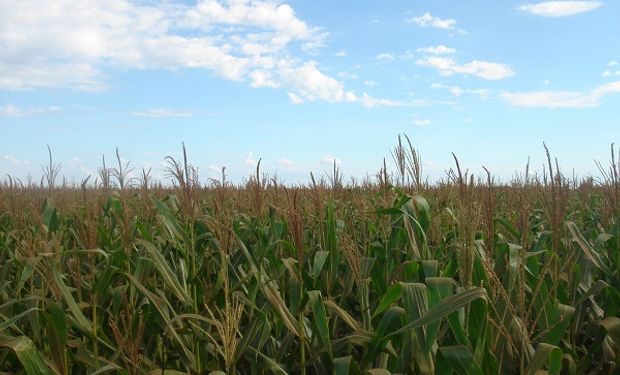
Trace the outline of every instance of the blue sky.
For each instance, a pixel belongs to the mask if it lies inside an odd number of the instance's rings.
[[[260,157],[265,171],[276,174],[288,182],[306,181],[310,172],[323,173],[335,159],[346,176],[362,177],[377,172],[401,133],[406,133],[422,154],[424,173],[435,180],[453,166],[451,151],[474,173],[481,174],[483,165],[504,179],[523,169],[530,156],[533,169],[540,169],[544,160],[544,141],[567,174],[598,175],[594,160],[608,161],[610,143],[619,141],[620,130],[620,2],[614,1],[361,1],[137,1],[47,1],[9,0],[0,2],[0,174],[39,179],[49,144],[57,161],[62,162],[62,174],[75,182],[97,171],[103,154],[110,164],[116,149],[138,169],[152,167],[155,175],[163,179],[162,162],[165,155],[179,156],[182,142],[186,144],[191,162],[198,168],[203,181],[218,176],[223,165],[231,179],[239,181],[251,173]]]

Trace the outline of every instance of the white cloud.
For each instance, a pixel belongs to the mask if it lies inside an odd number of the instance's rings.
[[[405,60],[409,60],[413,59],[414,55],[412,51],[408,49],[407,49],[400,57]]]
[[[348,55],[346,54],[348,54],[346,50],[340,50],[335,53],[334,52],[334,56],[339,57],[344,57]]]
[[[136,112],[132,113],[134,116],[143,117],[161,118],[166,117],[188,117],[192,116],[192,112],[187,110],[178,110],[166,108],[154,108],[143,111]]]
[[[603,5],[602,1],[547,1],[534,4],[525,4],[518,7],[518,10],[545,17],[559,17],[570,16],[591,11],[596,9]]]
[[[412,104],[409,102],[399,100],[385,99],[375,98],[364,92],[360,100],[363,106],[368,108],[381,107],[406,107]]]
[[[421,99],[415,100],[398,100],[372,97],[368,93],[364,92],[361,97],[358,97],[357,100],[359,102],[365,107],[369,108],[388,107],[410,107],[415,108],[428,106],[432,104],[443,104],[445,103]]]
[[[256,160],[252,152],[249,152],[243,162],[244,166],[254,168],[257,166],[258,162],[258,160]]]
[[[372,80],[364,80],[363,83],[364,85],[369,86],[376,86],[377,84],[378,83]]]
[[[423,15],[407,19],[405,20],[410,23],[415,23],[421,27],[427,27],[429,26],[437,28],[450,30],[454,29],[456,24],[456,20],[452,19],[441,19],[441,18],[433,16],[428,12]]]
[[[612,67],[618,65],[618,62],[614,60],[610,60],[607,64],[607,66]]]
[[[620,70],[617,70],[613,72],[609,70],[606,70],[602,73],[602,77],[619,76],[620,76]]]
[[[512,76],[516,73],[507,65],[498,63],[476,60],[460,66],[452,57],[427,56],[416,61],[418,65],[433,67],[439,70],[440,74],[444,76],[450,76],[456,73],[468,75],[473,75],[488,80],[501,80]]]
[[[332,165],[335,163],[336,165],[340,165],[341,163],[340,159],[337,158],[330,154],[326,154],[328,155],[323,156],[320,161],[323,164]]]
[[[297,16],[292,7],[279,1],[230,0],[226,1],[202,0],[189,4],[158,0],[143,1],[113,0],[108,1],[88,0],[78,1],[64,0],[50,1],[25,0],[0,3],[0,90],[27,90],[65,88],[87,91],[99,91],[108,89],[114,85],[114,70],[176,70],[189,68],[209,72],[218,77],[243,83],[253,87],[284,90],[294,103],[310,101],[341,102],[368,104],[368,99],[361,100],[339,80],[324,73],[319,64],[294,50],[310,51],[323,45],[328,34],[320,28],[311,26]],[[180,116],[189,114],[158,109],[153,112],[136,112],[135,116]],[[451,21],[432,18],[431,25],[452,25]],[[5,112],[13,114],[14,108],[4,108]]]
[[[392,53],[382,53],[376,56],[377,61],[378,60],[389,60],[391,61],[395,59],[394,54]]]
[[[436,45],[438,46],[433,46],[418,48],[417,51],[420,52],[431,54],[453,54],[457,51],[453,48],[452,48],[442,45]]]
[[[451,87],[449,90],[452,94],[458,97],[459,96],[463,94],[464,90],[461,88],[457,86],[453,86],[455,87]]]
[[[292,171],[296,170],[296,167],[294,162],[290,159],[285,157],[281,157],[278,161],[277,166],[285,170]]]
[[[258,88],[264,87],[277,88],[281,85],[274,80],[270,72],[263,70],[253,70],[249,75],[251,81],[250,85],[253,87]]]
[[[608,94],[620,92],[620,81],[614,81],[597,87],[589,92],[575,91],[542,91],[503,93],[501,96],[509,105],[528,108],[548,108],[552,109],[561,108],[582,108],[595,107],[599,105],[602,98]]]
[[[468,94],[479,95],[480,99],[484,100],[488,99],[489,90],[485,89],[464,89],[458,86],[451,86],[439,83],[433,83],[430,87],[434,89],[446,89],[455,96],[458,97],[464,94]]]
[[[5,155],[4,154],[3,159],[9,162],[14,165],[20,165],[21,163],[21,161],[13,156],[9,155]]]
[[[287,61],[283,61],[278,67],[278,73],[281,78],[290,84],[288,85],[295,89],[295,94],[306,100],[311,101],[320,100],[328,102],[355,102],[357,99],[353,92],[345,90],[343,83],[322,73],[317,67],[317,63],[312,61],[304,63],[300,66],[295,66]]]
[[[0,117],[22,117],[39,115],[61,111],[60,107],[53,105],[46,107],[29,107],[23,108],[16,106],[12,104],[8,104],[0,107]]]
[[[356,74],[347,72],[340,72],[339,74],[338,72],[338,77],[343,79],[347,79],[354,80],[358,79],[358,77]]]
[[[21,109],[11,104],[10,104],[0,107],[0,116],[7,117],[19,117],[23,115]]]
[[[86,91],[99,91],[107,89],[111,84],[107,71],[112,68],[173,70],[186,68],[203,69],[225,79],[245,82],[254,87],[285,88],[308,100],[346,101],[352,98],[339,82],[322,73],[314,62],[292,56],[288,48],[295,44],[305,51],[320,47],[328,33],[309,25],[298,17],[291,6],[277,1],[258,1],[238,0],[222,2],[213,0],[201,0],[189,5],[160,0],[144,2],[133,2],[126,0],[101,1],[95,0],[42,2],[34,0],[0,3],[0,89],[13,90],[68,88]]]
[[[431,120],[427,119],[413,119],[412,122],[414,125],[419,126],[427,126],[431,124],[432,122]]]
[[[295,93],[289,92],[287,94],[289,98],[293,104],[301,104],[305,101],[303,99],[298,96]]]

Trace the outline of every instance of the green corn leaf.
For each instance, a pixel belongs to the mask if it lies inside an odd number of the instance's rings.
[[[60,273],[55,266],[52,271],[53,276],[54,280],[62,295],[64,300],[72,314],[81,328],[86,334],[92,332],[92,326],[90,322],[84,315],[75,300],[72,294],[64,282]]]
[[[547,365],[548,373],[550,375],[557,375],[560,373],[562,362],[562,350],[556,346],[542,343],[537,347],[533,357],[528,366],[525,373],[527,375],[535,375],[538,370],[542,369],[545,364]]]
[[[595,251],[587,240],[583,236],[574,222],[569,221],[565,223],[571,234],[573,239],[579,246],[586,258],[588,260],[596,267],[606,273],[609,272],[607,267],[601,258],[599,254]]]
[[[324,305],[334,313],[348,325],[352,330],[357,330],[361,328],[362,324],[354,318],[345,310],[334,302],[334,301],[328,300],[324,301]]]
[[[618,348],[620,348],[620,318],[616,317],[608,317],[601,322],[601,326],[603,326],[609,336],[615,343]]]
[[[389,286],[387,290],[384,294],[376,309],[372,316],[373,318],[377,316],[386,310],[400,298],[401,296],[402,287],[400,283],[396,283]]]
[[[360,371],[352,356],[343,357],[335,358],[333,363],[334,367],[334,375],[359,375]]]
[[[320,275],[324,265],[329,255],[329,251],[316,251],[313,266],[313,277],[316,281],[318,279]]]
[[[23,367],[27,375],[51,375],[55,374],[46,364],[43,358],[35,347],[33,342],[27,337],[23,336],[17,337],[0,337],[0,347],[10,348],[16,355]]]
[[[136,244],[142,246],[150,256],[153,263],[158,272],[163,279],[165,284],[169,287],[175,296],[186,305],[192,305],[191,298],[186,290],[185,290],[175,274],[166,260],[159,250],[151,243],[140,239],[136,240]]]
[[[455,346],[440,347],[439,350],[447,362],[456,374],[478,375],[482,375],[484,374],[478,363],[474,359],[473,355],[468,347],[463,345],[457,345]]]
[[[462,291],[446,298],[430,309],[420,318],[391,333],[390,335],[397,335],[425,325],[433,323],[444,318],[475,300],[481,298],[486,299],[486,291],[482,288],[478,287]]]
[[[395,331],[400,324],[400,317],[406,312],[401,308],[397,306],[386,311],[386,312],[382,317],[376,330],[373,334],[373,336],[368,346],[365,354],[363,358],[363,363],[367,364],[374,360],[378,355],[378,354],[384,350],[391,336],[395,334]]]
[[[332,359],[332,352],[330,340],[329,325],[326,312],[325,307],[322,300],[321,292],[317,290],[308,291],[309,301],[313,312],[315,325],[319,334],[319,341],[328,354],[329,358]]]

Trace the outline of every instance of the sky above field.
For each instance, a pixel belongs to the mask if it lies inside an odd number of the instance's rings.
[[[346,176],[373,176],[386,158],[389,166],[398,134],[407,134],[422,156],[424,172],[431,179],[441,178],[454,164],[451,153],[458,155],[462,167],[481,175],[483,165],[496,175],[506,178],[523,169],[530,156],[533,169],[542,169],[545,142],[567,175],[599,175],[594,160],[608,161],[610,143],[620,141],[620,1],[317,1],[124,1],[52,1],[4,0],[0,2],[0,174],[39,180],[49,145],[67,180],[78,182],[90,174],[95,177],[103,155],[110,166],[117,146],[123,159],[131,161],[137,175],[141,168],[152,168],[154,176],[163,179],[164,156],[180,157],[181,142],[185,142],[190,162],[198,168],[202,180],[219,177],[224,165],[231,180],[240,181],[252,172],[260,158],[262,169],[291,183],[308,180],[310,170],[322,174],[336,162]]]

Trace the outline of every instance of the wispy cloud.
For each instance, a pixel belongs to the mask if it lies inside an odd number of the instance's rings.
[[[353,80],[357,80],[358,78],[357,74],[346,72],[341,72],[337,74],[339,78]]]
[[[577,91],[541,91],[519,92],[507,92],[500,95],[509,105],[528,108],[548,108],[552,109],[563,108],[586,108],[599,106],[602,98],[610,94],[620,92],[620,81],[614,81],[597,87],[589,92]]]
[[[607,70],[606,70],[602,73],[602,77],[620,76],[620,70],[613,71]]]
[[[27,166],[31,164],[32,163],[28,160],[21,160],[11,155],[4,155],[2,159],[3,159],[11,164],[16,165],[25,165]]]
[[[243,166],[254,168],[257,166],[258,162],[259,161],[255,158],[253,153],[251,152],[249,152],[246,156],[243,163],[245,165]]]
[[[277,167],[281,168],[281,169],[289,171],[293,171],[297,170],[297,168],[294,162],[289,158],[285,157],[281,157],[278,161],[277,163]]]
[[[433,123],[432,122],[432,121],[428,119],[417,119],[417,118],[412,120],[412,123],[417,126],[427,126]]]
[[[12,104],[8,104],[0,107],[0,117],[21,117],[41,115],[43,114],[57,112],[61,110],[61,108],[54,105],[46,107],[27,107],[25,108],[16,106]]]
[[[380,53],[382,54],[378,54],[376,57],[377,60],[388,60],[393,61],[395,58],[393,53]]]
[[[421,27],[431,27],[443,29],[450,30],[454,29],[457,21],[453,19],[440,19],[442,18],[432,16],[431,13],[428,12],[423,15],[410,18],[406,19],[406,22],[410,23],[414,23]]]
[[[458,64],[453,57],[427,56],[416,61],[418,65],[432,67],[437,69],[442,76],[450,76],[456,74],[473,75],[488,80],[501,80],[512,76],[516,73],[507,65],[498,63],[476,60],[470,62],[462,65]]]
[[[446,89],[455,96],[459,97],[464,94],[471,94],[476,95],[480,97],[480,99],[484,100],[488,99],[489,94],[489,90],[485,89],[464,89],[458,86],[452,86],[439,83],[434,83],[429,86],[433,89]]]
[[[442,45],[436,45],[438,46],[433,46],[418,48],[417,51],[429,54],[452,54],[456,53],[456,49],[452,48]]]
[[[400,100],[381,98],[376,98],[365,92],[358,98],[358,102],[359,102],[365,107],[370,108],[393,107],[407,107],[416,108],[429,106],[435,104],[445,104],[449,102],[434,101],[425,99],[404,100]]]
[[[287,94],[289,98],[293,104],[301,104],[305,101],[293,92],[288,92]]]
[[[547,2],[534,3],[536,4],[530,3],[517,7],[518,10],[530,13],[535,15],[547,17],[561,17],[570,16],[595,10],[603,5],[603,1],[545,1]]]
[[[133,116],[144,117],[160,118],[171,117],[188,117],[192,116],[192,112],[188,110],[181,110],[165,108],[154,108],[143,111],[135,112],[134,111]]]
[[[335,53],[334,52],[334,56],[339,57],[344,57],[348,55],[347,51],[345,50],[340,50]]]
[[[335,163],[336,165],[340,165],[341,163],[340,159],[339,159],[334,156],[330,154],[326,154],[328,155],[323,156],[320,161],[321,164],[332,165]]]

